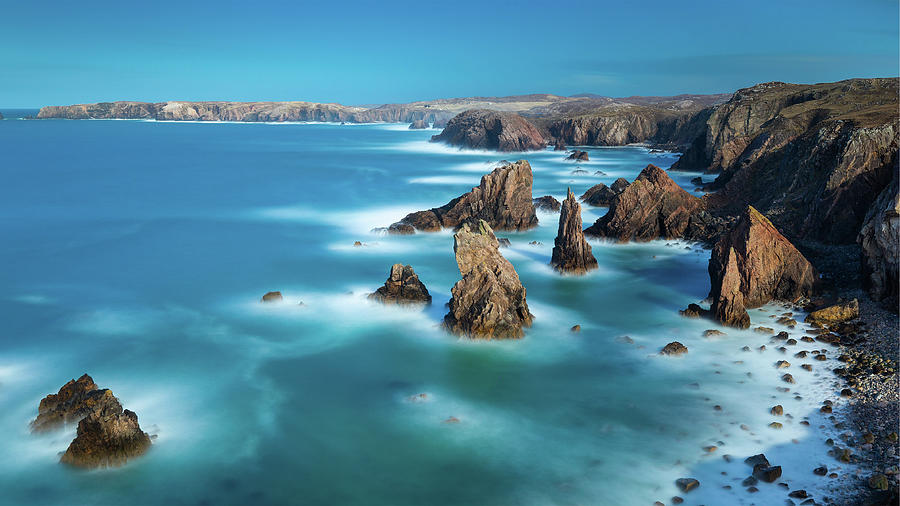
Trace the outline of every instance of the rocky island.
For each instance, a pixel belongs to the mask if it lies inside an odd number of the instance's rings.
[[[469,110],[458,115],[451,119],[441,133],[432,137],[433,141],[446,143],[451,145],[473,149],[483,149],[504,152],[516,152],[540,150],[545,149],[546,143],[540,131],[525,119],[517,114],[510,112],[501,112],[490,110]]]

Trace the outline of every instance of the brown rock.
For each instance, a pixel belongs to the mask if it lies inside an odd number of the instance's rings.
[[[369,299],[375,300],[383,303],[396,304],[431,304],[432,298],[425,285],[421,282],[411,266],[397,263],[392,266],[388,277],[384,285],[368,296]]]
[[[573,150],[571,154],[565,159],[569,160],[584,161],[589,161],[589,156],[587,152],[578,150]]]
[[[540,209],[545,211],[558,212],[561,207],[561,203],[556,199],[552,196],[544,196],[533,199],[533,204],[536,209]]]
[[[283,301],[283,297],[280,291],[270,291],[263,295],[260,302],[267,303],[279,302]]]
[[[552,252],[551,264],[557,271],[570,273],[581,274],[598,267],[598,263],[592,253],[591,247],[584,238],[581,216],[581,207],[576,200],[572,190],[567,189],[567,198],[562,202],[558,232]]]
[[[859,317],[859,307],[857,298],[848,302],[834,305],[812,312],[805,318],[805,322],[824,326],[827,325],[832,325],[845,322]]]
[[[857,239],[862,248],[863,279],[874,300],[890,302],[896,311],[898,292],[898,285],[897,281],[900,276],[900,190],[895,162],[894,176],[891,183],[881,193],[869,209]]]
[[[712,312],[717,320],[726,325],[742,328],[749,328],[750,320],[745,309],[758,307],[774,299],[794,301],[813,292],[818,277],[814,268],[792,244],[780,234],[766,218],[753,208],[748,206],[737,225],[717,243],[713,250],[708,267],[711,281]]]
[[[451,291],[450,310],[444,320],[444,327],[454,333],[474,338],[494,339],[519,338],[524,335],[522,328],[531,325],[533,317],[528,308],[525,297],[526,293],[513,266],[500,254],[498,242],[489,224],[481,219],[477,230],[471,231],[466,223],[454,236],[454,251],[462,279],[455,284]]]
[[[659,238],[673,239],[683,236],[691,221],[691,215],[700,210],[701,200],[688,193],[676,184],[665,171],[653,165],[648,165],[635,180],[611,200],[608,212],[584,232],[590,235],[611,238],[621,242],[634,241],[647,241]]]
[[[105,412],[114,408],[118,403],[109,390],[99,389],[90,376],[84,373],[78,380],[70,380],[55,394],[50,394],[40,401],[37,418],[30,424],[33,432],[43,432],[53,430],[67,424],[77,423],[82,419],[95,411]]]
[[[628,183],[622,177],[613,184],[613,187],[609,187],[602,183],[596,185],[587,190],[580,198],[581,201],[589,205],[597,207],[608,207],[611,203],[615,196],[622,192]],[[625,181],[625,185],[616,185],[620,181]]]
[[[408,127],[410,130],[421,129],[426,129],[430,128],[430,126],[428,122],[422,119],[421,119],[413,121]]]
[[[408,234],[415,230],[426,231],[438,231],[442,228],[458,228],[466,222],[473,228],[477,227],[479,220],[484,220],[493,228],[500,230],[513,230],[520,231],[535,227],[538,222],[532,200],[532,187],[533,179],[531,166],[525,159],[495,168],[491,173],[483,176],[479,186],[439,208],[412,213],[388,228],[389,233]]]
[[[141,430],[135,413],[129,410],[123,410],[116,401],[117,410],[110,412],[95,412],[80,421],[77,430],[77,435],[61,458],[61,462],[75,466],[87,468],[114,467],[126,464],[129,460],[144,454],[151,446],[150,436]]]
[[[688,348],[681,343],[677,341],[673,341],[662,348],[660,354],[667,355],[680,355],[688,353]]]
[[[445,143],[455,146],[468,148],[507,152],[542,150],[547,145],[539,130],[526,120],[517,114],[509,112],[503,112],[480,109],[476,109],[463,112],[452,118],[440,134],[432,137],[432,141]]]

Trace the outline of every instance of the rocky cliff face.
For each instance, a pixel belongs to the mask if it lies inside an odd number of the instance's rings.
[[[432,298],[425,285],[421,282],[411,266],[399,264],[392,265],[389,276],[384,285],[368,296],[369,299],[390,304],[431,304]]]
[[[711,281],[712,313],[716,319],[726,325],[742,328],[750,327],[750,319],[746,309],[758,307],[772,300],[782,300],[793,301],[812,294],[816,286],[818,277],[815,269],[806,259],[774,226],[769,220],[755,209],[748,206],[735,227],[717,243],[713,249],[708,269]]]
[[[687,236],[694,215],[702,210],[702,201],[688,193],[676,184],[665,171],[653,165],[648,165],[633,182],[611,199],[609,212],[584,231],[589,235],[611,238],[620,241],[647,241],[659,238],[675,238]]]
[[[580,198],[581,201],[591,206],[606,207],[610,205],[614,197],[622,192],[629,185],[628,181],[623,178],[619,178],[609,187],[603,183],[597,184],[586,191]]]
[[[493,228],[500,230],[524,230],[535,227],[538,223],[532,200],[532,190],[533,178],[531,166],[525,159],[495,169],[489,174],[483,176],[479,186],[441,207],[409,214],[400,221],[388,227],[391,233],[410,233],[414,230],[427,231],[437,231],[443,228],[457,228],[466,223],[477,227],[479,220],[484,220]]]
[[[573,145],[586,145],[615,146],[633,143],[647,142],[674,145],[688,144],[704,132],[705,122],[710,112],[699,105],[683,110],[674,110],[662,107],[633,105],[629,104],[611,104],[568,117],[546,118],[538,123],[546,130],[549,136],[564,144]]]
[[[898,79],[856,79],[842,82],[813,85],[766,83],[738,91],[730,101],[715,108],[706,123],[706,130],[672,169],[704,170],[720,174],[710,188],[719,190],[709,198],[709,209],[737,215],[748,204],[762,211],[782,230],[793,238],[845,244],[854,242],[872,201],[890,181],[897,169],[898,135]]]
[[[433,141],[446,143],[450,145],[474,149],[481,149],[505,152],[516,152],[538,150],[545,149],[546,143],[540,131],[518,114],[480,109],[466,111],[456,116],[449,121],[441,134],[432,137]]]
[[[482,219],[473,231],[466,223],[454,236],[454,251],[462,279],[452,287],[449,311],[444,320],[444,327],[453,333],[473,338],[492,339],[519,338],[524,335],[523,328],[531,325],[533,318],[527,306],[525,289],[522,285],[514,268],[499,252],[499,243],[488,223]]]
[[[862,250],[862,260],[864,281],[873,299],[877,301],[883,301],[897,309],[898,283],[900,279],[900,196],[896,174],[892,183],[885,188],[872,205],[867,215],[858,237]]]
[[[558,232],[552,252],[551,265],[560,272],[582,274],[598,267],[598,263],[593,254],[590,246],[585,239],[582,227],[581,208],[570,188],[567,193],[567,198],[562,202]]]

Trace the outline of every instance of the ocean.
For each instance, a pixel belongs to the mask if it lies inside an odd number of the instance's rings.
[[[838,482],[812,475],[815,466],[852,469],[826,455],[818,409],[823,398],[835,399],[836,380],[822,361],[806,372],[792,353],[826,346],[802,343],[781,354],[766,334],[722,328],[709,321],[681,317],[677,311],[708,296],[708,249],[680,240],[621,245],[591,240],[600,268],[584,276],[562,276],[548,266],[559,215],[539,211],[540,226],[527,232],[497,232],[512,243],[502,251],[521,277],[535,321],[522,340],[483,342],[449,336],[439,327],[452,286],[459,278],[450,231],[391,237],[374,232],[413,211],[439,206],[470,189],[502,160],[528,159],[534,170],[534,196],[564,197],[569,186],[578,196],[595,183],[634,178],[649,162],[667,169],[679,156],[638,146],[587,148],[591,161],[575,163],[552,151],[504,154],[461,150],[428,142],[436,130],[408,130],[406,125],[209,123],[97,120],[22,120],[6,110],[0,125],[0,235],[0,288],[0,504],[283,505],[647,505],[681,495],[688,504],[783,504],[788,490],[765,483],[752,495],[740,483],[751,471],[742,459],[760,452],[784,467],[783,481],[820,497]],[[156,439],[149,453],[116,470],[80,471],[58,463],[76,428],[36,436],[28,430],[41,398],[84,373],[114,393]],[[393,263],[411,264],[435,299],[426,309],[382,306],[365,298],[384,282]],[[774,304],[750,312],[754,323],[783,330],[770,316],[789,310]],[[687,356],[665,358],[658,349],[675,339],[689,347]],[[775,360],[788,359],[797,385],[782,384]],[[702,486],[685,495],[673,483],[680,477],[698,478]],[[282,304],[261,305],[260,296],[275,289],[285,294]],[[671,173],[676,182],[693,192],[692,173]],[[606,210],[582,206],[585,227]],[[718,338],[702,337],[712,327],[728,333]],[[793,418],[768,414],[775,403]],[[424,403],[409,399],[426,392]]]

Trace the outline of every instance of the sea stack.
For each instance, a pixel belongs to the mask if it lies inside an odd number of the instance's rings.
[[[524,159],[495,168],[490,174],[483,175],[479,186],[453,200],[441,207],[412,213],[388,227],[388,232],[394,234],[410,234],[417,230],[432,232],[447,228],[457,229],[463,224],[467,223],[473,228],[477,228],[479,221],[484,219],[494,230],[521,231],[536,227],[538,222],[532,199],[533,174],[529,162]]]
[[[582,228],[581,207],[572,191],[568,188],[566,200],[562,201],[558,231],[552,252],[551,264],[557,271],[576,274],[583,274],[598,267],[598,263],[592,253],[591,247],[585,239]]]
[[[692,215],[701,209],[701,200],[691,195],[675,183],[664,170],[650,163],[634,181],[613,197],[609,204],[609,211],[584,231],[588,235],[611,238],[620,242],[637,241],[648,241],[659,238],[672,239],[681,237],[690,225]]]
[[[712,313],[715,319],[726,325],[741,328],[749,328],[750,319],[746,309],[758,307],[773,300],[795,301],[802,297],[811,295],[816,287],[818,276],[815,269],[806,259],[772,224],[768,219],[751,206],[748,206],[733,229],[719,240],[713,249],[708,267],[711,283]]]
[[[454,252],[462,278],[452,287],[448,313],[444,319],[444,327],[453,333],[473,338],[494,339],[521,338],[524,334],[523,327],[530,326],[533,319],[526,302],[526,291],[511,263],[500,254],[498,241],[489,224],[481,219],[476,230],[472,231],[466,223],[454,236]]]
[[[580,198],[581,201],[589,205],[597,207],[608,207],[611,203],[615,196],[623,192],[628,185],[628,181],[623,178],[618,178],[610,187],[601,182],[587,190]]]
[[[506,152],[513,152],[542,150],[547,146],[543,136],[537,128],[519,115],[511,112],[504,112],[481,109],[476,109],[463,112],[452,118],[441,133],[432,137],[432,141],[441,142],[460,147]]]
[[[62,387],[57,394],[50,394],[41,401],[37,418],[30,424],[34,432],[50,431],[71,423],[78,423],[77,435],[61,458],[61,462],[80,467],[90,468],[119,466],[147,451],[151,445],[150,436],[141,430],[135,412],[123,409],[119,401],[109,389],[99,389],[90,376],[85,374],[77,380],[71,380]]]
[[[411,266],[398,263],[392,266],[389,276],[384,285],[368,296],[369,299],[388,304],[431,304],[432,298],[425,285],[421,282]]]

